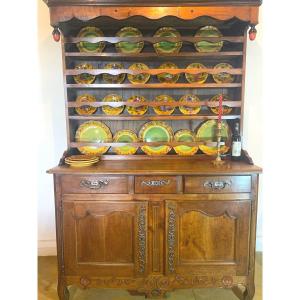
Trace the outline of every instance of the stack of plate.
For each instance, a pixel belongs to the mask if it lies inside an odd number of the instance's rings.
[[[65,163],[73,167],[83,167],[90,166],[98,162],[99,161],[99,157],[95,156],[85,155],[72,155],[74,156],[66,157],[65,159]]]

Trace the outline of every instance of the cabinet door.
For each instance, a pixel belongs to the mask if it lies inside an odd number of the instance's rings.
[[[245,275],[248,271],[249,234],[250,228],[251,204],[250,199],[245,201],[166,201],[166,208],[166,269],[169,274],[175,273],[180,274],[203,274],[214,273],[222,271],[234,275]]]
[[[148,210],[146,202],[121,201],[83,201],[64,202],[63,209],[63,235],[64,249],[65,271],[67,275],[108,276],[144,276],[147,272],[146,268],[147,264],[147,216]]]

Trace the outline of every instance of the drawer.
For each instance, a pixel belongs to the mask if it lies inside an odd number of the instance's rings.
[[[155,194],[174,193],[175,193],[179,192],[181,183],[180,177],[174,176],[135,176],[135,193],[151,194],[151,193]]]
[[[64,193],[123,193],[128,194],[128,177],[126,176],[83,176],[65,175],[61,177],[62,191]]]
[[[184,181],[184,189],[185,193],[246,193],[251,192],[251,176],[185,176]]]

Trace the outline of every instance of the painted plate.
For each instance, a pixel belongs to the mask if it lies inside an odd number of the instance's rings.
[[[104,106],[102,106],[102,111],[107,115],[109,115],[114,116],[119,115],[123,112],[124,108],[124,104],[123,106],[115,107],[110,106],[106,105]],[[104,97],[102,101],[105,102],[122,102],[122,98],[120,95],[116,94],[109,94]]]
[[[233,108],[225,105],[223,105],[222,108],[222,113],[223,115],[227,115],[227,114],[231,113],[231,112]],[[213,113],[217,115],[218,115],[219,111],[219,107],[209,107],[209,110]],[[218,94],[214,96],[208,101],[215,102],[219,102],[219,98],[221,94]],[[226,101],[232,101],[225,95],[223,95],[223,102],[221,103],[226,103]]]
[[[148,108],[148,106],[146,105],[144,106],[140,106],[136,107],[130,106],[126,106],[126,108],[127,112],[131,115],[143,115],[147,112]],[[132,96],[126,101],[131,102],[139,102],[137,103],[143,102],[147,102],[147,101],[143,96],[137,95],[133,95],[135,96]]]
[[[103,123],[98,121],[89,121],[80,125],[76,132],[75,137],[76,142],[112,142],[112,135],[109,128]],[[94,146],[83,146],[77,148],[81,153],[89,155],[100,155],[106,153],[110,147],[104,146],[100,147]]]
[[[156,114],[161,115],[170,115],[174,112],[175,108],[176,107],[164,105],[163,106],[159,106],[153,107],[154,110]],[[154,101],[158,102],[162,102],[167,104],[169,102],[173,102],[175,101],[171,96],[167,95],[158,95],[160,96],[156,96]]]
[[[144,46],[144,42],[143,41],[135,43],[131,42],[118,42],[115,47],[117,51],[122,53],[129,54],[136,54],[141,52]],[[136,28],[132,27],[125,27],[118,31],[119,32],[115,35],[118,37],[142,37],[142,33]]]
[[[128,80],[133,84],[144,84],[150,79],[150,75],[145,73],[141,73],[136,75],[128,74]],[[132,64],[129,68],[131,70],[149,70],[148,66],[142,63],[134,63],[136,64]]]
[[[92,53],[101,52],[102,52],[105,46],[105,42],[94,43],[86,42],[80,42],[76,44],[80,52]],[[78,37],[103,37],[103,33],[99,28],[93,27],[85,27],[81,29],[77,36]]]
[[[197,132],[196,137],[197,141],[201,141],[206,142],[206,145],[199,145],[199,149],[204,153],[208,155],[216,155],[217,153],[217,142],[216,144],[217,139],[216,135],[217,125],[217,120],[208,120],[201,124],[201,125]],[[222,135],[221,142],[223,142],[223,145],[221,145],[220,154],[224,154],[229,151],[229,146],[231,137],[231,132],[229,127],[226,121],[222,121],[222,125],[221,134]]]
[[[157,75],[157,79],[162,83],[176,83],[178,80],[180,76],[180,74],[179,74],[162,73]],[[178,68],[174,63],[168,62],[167,63],[163,63],[163,64],[159,66],[159,69],[178,69]]]
[[[139,133],[139,138],[145,142],[169,142],[173,141],[173,131],[171,127],[165,123],[163,122],[157,121],[153,121],[145,124],[144,125],[141,129]],[[172,148],[170,146],[162,145],[164,146],[159,146],[155,147],[151,146],[143,146],[141,147],[142,151],[148,155],[163,155],[168,153]]]
[[[125,80],[126,76],[126,74],[112,75],[108,74],[104,73],[106,74],[103,74],[103,80],[109,84],[120,84]],[[109,63],[104,66],[104,69],[124,69],[124,65],[121,63]]]
[[[200,52],[218,52],[222,49],[223,45],[223,41],[220,41],[216,42],[201,40],[203,41],[196,42],[194,45],[197,51]],[[222,37],[221,33],[216,27],[212,26],[207,26],[200,28],[195,35],[195,37]]]
[[[96,77],[97,76],[86,73],[82,73],[84,74],[81,74],[73,76],[74,79],[77,84],[91,84],[95,81]],[[85,63],[83,63],[76,66],[75,65],[75,69],[82,70],[89,70],[93,69],[93,66],[91,64]]]
[[[208,73],[202,72],[204,73],[194,74],[185,73],[186,80],[190,83],[197,83],[201,84],[205,82],[206,81],[208,77]],[[192,64],[188,65],[186,69],[197,69],[206,68],[203,64],[199,63],[190,63]]]
[[[133,142],[138,142],[138,140],[137,136],[133,131],[129,130],[119,130],[121,131],[117,131],[113,139],[114,142],[120,142],[120,143],[124,142],[128,143]],[[135,154],[138,149],[138,147],[136,147],[128,145],[129,146],[115,147],[114,146],[113,151],[118,154],[121,155],[131,155]]]
[[[67,158],[66,156],[65,161],[72,162],[92,162],[99,161],[99,157],[98,156],[88,155],[73,155],[68,157]]]
[[[176,142],[195,142],[196,140],[195,134],[192,131],[184,129],[176,132],[174,138]],[[198,147],[196,146],[193,147],[189,146],[181,145],[179,146],[175,146],[174,148],[175,152],[179,155],[193,155],[198,152]]]
[[[200,104],[199,103],[199,107],[180,106],[179,107],[180,112],[185,115],[194,115],[200,112],[201,108]],[[195,103],[200,102],[200,100],[197,96],[192,94],[187,94],[189,95],[185,95],[180,98],[179,102],[190,102]]]
[[[174,42],[162,41],[154,44],[154,48],[157,54],[174,54],[179,52],[182,46],[182,42]],[[180,38],[181,36],[179,32],[175,29],[171,27],[161,27],[154,35],[154,37],[169,37]]]
[[[97,111],[97,107],[94,107],[86,104],[88,103],[96,102],[96,98],[92,95],[88,94],[82,94],[84,95],[79,95],[76,99],[76,103],[80,103],[81,104],[85,103],[85,105],[84,105],[80,107],[76,107],[75,110],[76,111],[78,115],[91,115]]]
[[[235,77],[234,75],[224,72],[221,72],[217,74],[213,74],[213,78],[216,83],[231,83],[234,81]],[[219,63],[213,68],[216,69],[229,69],[233,68],[230,64],[226,63]]]

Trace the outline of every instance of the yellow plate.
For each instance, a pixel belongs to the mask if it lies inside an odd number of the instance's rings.
[[[195,142],[196,140],[195,134],[192,131],[184,129],[176,132],[174,137],[176,142]],[[193,155],[198,152],[198,147],[196,146],[192,146],[194,147],[183,145],[179,145],[181,146],[175,146],[174,148],[175,152],[179,155],[184,155],[188,156]]]
[[[180,106],[179,105],[179,110],[180,110],[182,114],[187,115],[194,115],[200,112],[201,108],[201,107],[199,103],[199,107]],[[180,98],[179,102],[190,102],[195,103],[200,102],[200,100],[197,96],[192,94],[187,94],[189,95],[185,95]]]
[[[66,160],[79,161],[93,160],[95,159],[99,160],[99,157],[98,156],[90,155],[72,155],[70,156],[65,158]]]
[[[180,74],[175,74],[175,75],[168,73],[160,73],[162,74],[158,74],[157,77],[158,81],[162,83],[176,83],[178,80],[180,76]],[[178,69],[178,66],[173,63],[169,62],[166,62],[159,66],[159,69]]]
[[[225,115],[230,114],[232,110],[232,107],[231,107],[224,105],[222,107],[222,114]],[[219,102],[219,98],[221,94],[219,94],[214,96],[208,101],[215,102]],[[218,114],[219,112],[219,107],[209,107],[210,111],[215,114]],[[232,101],[225,95],[223,95],[223,99],[222,103],[225,104],[227,100],[228,101]]]
[[[77,84],[91,84],[95,81],[96,77],[97,76],[89,74],[87,73],[89,72],[73,76],[74,79]],[[76,66],[75,69],[82,70],[89,70],[93,69],[93,66],[91,64],[85,63],[83,63]]]
[[[123,112],[124,109],[124,106],[114,107],[106,105],[104,106],[102,106],[102,111],[107,115],[112,115],[110,116],[119,115]],[[110,94],[106,96],[105,96],[102,101],[105,102],[122,102],[122,98],[120,95],[116,94]]]
[[[99,161],[99,158],[97,157],[92,158],[88,159],[83,159],[85,158],[79,159],[73,158],[67,157],[69,158],[65,158],[65,162],[72,163],[86,163],[95,162]]]
[[[136,54],[141,52],[144,46],[144,41],[139,41],[141,42],[118,42],[115,47],[117,51],[122,53],[129,54]],[[115,35],[118,37],[142,37],[142,33],[136,28],[132,27],[125,27],[118,31],[119,32]]]
[[[218,52],[222,49],[223,45],[223,41],[222,41],[215,42],[202,40],[193,44],[198,52]],[[200,28],[195,35],[195,37],[222,37],[221,33],[216,27],[212,26],[207,26]]]
[[[202,72],[204,73],[194,74],[185,73],[186,80],[190,83],[196,83],[200,84],[204,83],[207,79],[208,77],[208,73]],[[203,64],[199,63],[190,63],[192,64],[188,65],[186,69],[197,69],[206,68]]]
[[[175,107],[164,105],[163,106],[159,106],[153,107],[154,110],[156,114],[161,115],[170,115],[174,112],[175,108]],[[173,102],[175,101],[171,96],[167,95],[160,95],[155,97],[155,102],[162,102],[164,103]]]
[[[213,74],[213,78],[216,83],[231,83],[235,80],[235,76],[231,74],[225,72],[221,72],[217,74]],[[213,68],[216,69],[229,69],[233,68],[230,64],[226,63],[219,63]]]
[[[103,80],[109,84],[120,84],[125,80],[126,76],[126,74],[112,75],[105,73],[103,75]],[[121,63],[109,63],[104,66],[104,69],[124,69],[124,65]]]
[[[124,142],[128,143],[133,142],[138,142],[138,140],[137,136],[133,131],[129,130],[120,130],[119,132],[118,130],[114,136],[113,142],[117,142],[121,143]],[[114,152],[120,155],[131,155],[135,154],[138,149],[138,147],[127,145],[128,146],[114,147],[113,150]]]
[[[86,167],[91,166],[97,163],[98,162],[94,162],[85,164],[80,163],[82,164],[78,164],[68,163],[66,161],[66,164],[72,167]]]
[[[154,44],[154,48],[157,54],[174,54],[179,52],[182,46],[182,41],[176,42],[162,41]],[[171,27],[163,27],[157,30],[153,37],[165,37],[176,38],[174,37],[180,38],[181,36],[179,32],[175,29]]]
[[[131,115],[143,115],[147,112],[148,108],[149,107],[145,105],[143,106],[134,107],[132,106],[126,106],[126,108],[127,112]],[[143,96],[137,95],[133,95],[135,96],[132,96],[126,101],[131,102],[139,102],[137,103],[143,102],[147,102],[147,101]]]
[[[80,52],[93,53],[100,52],[98,53],[102,52],[105,46],[105,42],[94,43],[86,42],[80,42],[76,44]],[[103,37],[103,32],[98,28],[89,26],[81,29],[77,36],[78,37]]]
[[[83,106],[74,108],[76,109],[74,110],[76,111],[78,115],[91,115],[97,111],[97,108],[92,106],[86,105]],[[96,102],[96,98],[92,95],[88,94],[82,94],[84,95],[79,95],[76,99],[76,103],[81,103],[79,104],[87,103]]]
[[[143,73],[135,75],[129,74],[128,75],[128,80],[133,84],[145,84],[150,78],[150,74]],[[131,70],[149,70],[148,66],[142,63],[134,63],[136,64],[132,64],[129,68]]]

